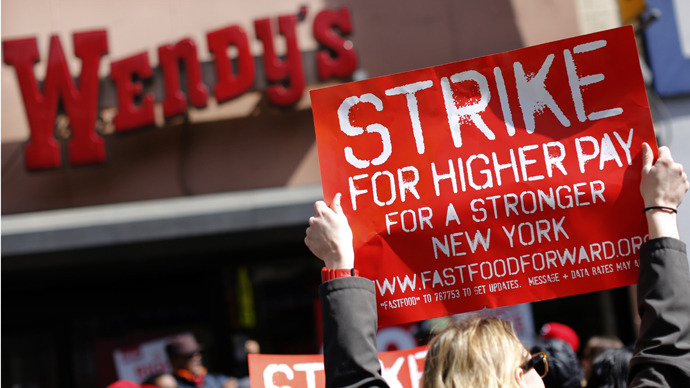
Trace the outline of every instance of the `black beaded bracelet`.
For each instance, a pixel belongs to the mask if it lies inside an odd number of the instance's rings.
[[[649,210],[653,210],[657,209],[671,211],[669,212],[677,213],[677,209],[671,207],[661,206],[652,206],[644,208],[643,212],[645,213]]]

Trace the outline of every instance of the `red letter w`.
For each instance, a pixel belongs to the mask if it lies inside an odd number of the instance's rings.
[[[95,132],[95,125],[97,116],[99,83],[98,70],[101,56],[107,53],[107,36],[104,30],[74,33],[73,39],[75,55],[81,59],[82,67],[77,87],[71,77],[58,36],[51,36],[49,55],[46,74],[41,93],[32,67],[39,59],[36,38],[20,39],[3,42],[4,62],[14,67],[19,82],[32,136],[25,150],[26,165],[29,170],[43,169],[60,167],[62,163],[60,147],[54,136],[54,125],[58,104],[59,94],[70,122],[71,132],[68,149],[70,163],[74,165],[105,162],[105,148],[103,139]]]

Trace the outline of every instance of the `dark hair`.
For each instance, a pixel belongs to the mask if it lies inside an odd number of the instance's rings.
[[[587,388],[625,388],[629,365],[633,353],[631,347],[624,347],[622,348],[608,349],[596,357],[592,365],[592,372],[587,384]]]
[[[605,335],[601,336],[594,336],[589,339],[585,347],[582,352],[582,359],[588,359],[593,362],[596,357],[606,350],[614,348],[619,348],[623,347],[623,343],[618,337],[609,335]]]
[[[531,350],[532,353],[545,352],[547,356],[549,370],[547,375],[543,379],[546,388],[581,388],[582,368],[576,355],[573,349],[567,342],[557,339],[547,339],[538,342]]]

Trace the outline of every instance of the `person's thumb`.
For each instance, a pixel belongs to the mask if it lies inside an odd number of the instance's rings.
[[[644,142],[642,144],[642,166],[643,170],[648,170],[652,167],[653,161],[654,156],[651,148],[648,143]]]
[[[342,197],[341,193],[337,193],[334,197],[330,207],[337,214],[343,214],[343,212],[341,204],[341,197]]]

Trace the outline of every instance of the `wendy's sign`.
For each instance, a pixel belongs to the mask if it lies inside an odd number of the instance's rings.
[[[311,91],[324,195],[328,201],[339,192],[355,238],[356,266],[362,275],[375,281],[381,326],[475,310],[590,292],[635,283],[637,274],[637,252],[647,233],[639,190],[641,142],[656,144],[632,27],[624,27],[500,54]]]
[[[70,75],[62,46],[57,36],[51,36],[46,75],[40,86],[32,68],[39,58],[36,38],[3,40],[3,61],[15,68],[31,132],[31,136],[25,150],[26,167],[30,170],[57,168],[62,165],[60,145],[55,138],[55,122],[59,101],[70,121],[71,136],[68,142],[68,157],[72,166],[104,162],[106,157],[104,139],[95,129],[98,112],[99,82],[98,73],[101,57],[108,54],[107,32],[102,30],[75,33],[73,39],[75,55],[81,60],[81,71],[77,83]],[[189,38],[158,47],[158,58],[164,82],[165,93],[162,99],[163,114],[166,119],[185,114],[189,106],[205,108],[211,92],[219,103],[235,98],[250,90],[255,83],[257,74],[255,60],[249,49],[249,37],[240,25],[231,25],[206,34],[209,51],[214,56],[215,84],[207,85],[203,82],[201,64],[198,58],[196,42]],[[266,92],[268,101],[277,106],[288,107],[298,102],[304,93],[305,83],[305,67],[299,47],[296,30],[299,21],[306,13],[304,6],[299,13],[277,17],[277,32],[285,38],[286,55],[276,53],[274,22],[268,18],[256,20],[254,26],[255,37],[263,43],[263,71],[267,85]],[[117,96],[117,112],[113,120],[116,133],[154,124],[154,94],[145,90],[144,81],[154,78],[148,54],[144,52],[110,62],[110,80],[114,83]],[[313,36],[320,46],[315,56],[315,67],[320,80],[350,76],[356,68],[357,58],[351,42],[344,37],[353,30],[348,8],[335,10],[323,10],[314,17]],[[237,52],[233,58],[228,55],[232,48]],[[184,77],[181,76],[181,63],[184,63]],[[187,80],[184,89],[180,82],[183,78]]]

